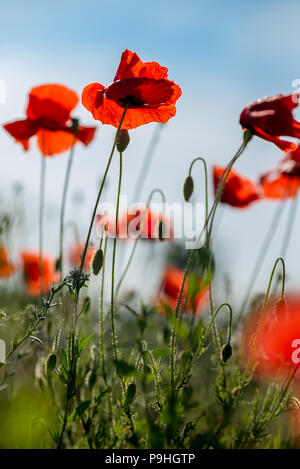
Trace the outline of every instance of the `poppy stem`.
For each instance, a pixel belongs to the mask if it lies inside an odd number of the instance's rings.
[[[98,206],[103,190],[106,179],[110,166],[114,152],[117,142],[118,135],[125,117],[128,107],[128,103],[125,108],[118,127],[114,140],[111,152],[108,161],[102,181],[99,190],[95,205],[91,219],[90,223],[87,237],[85,245],[82,256],[80,267],[80,272],[82,272],[85,259],[88,247],[95,218]]]
[[[284,205],[281,203],[279,203],[271,219],[270,225],[263,242],[260,250],[250,278],[245,297],[238,314],[237,320],[237,324],[239,323],[243,315],[256,280],[264,262],[265,261],[269,246],[270,246],[274,236],[283,212]]]
[[[119,206],[120,196],[122,177],[122,152],[119,152],[119,177],[117,199],[116,211],[115,230],[115,235],[113,241],[112,269],[111,284],[111,301],[110,308],[111,318],[112,340],[113,349],[114,355],[114,359],[118,361],[119,355],[117,345],[117,341],[115,327],[114,308],[115,310],[114,299],[115,290],[114,292],[115,268],[116,249],[117,239],[117,235],[119,212]]]
[[[74,157],[75,149],[76,138],[78,127],[78,122],[76,119],[76,127],[73,122],[73,126],[74,136],[73,140],[67,165],[63,189],[61,208],[60,219],[60,230],[59,249],[59,253],[58,270],[60,274],[60,279],[62,279],[63,271],[63,247],[64,227],[64,223],[65,211],[67,195],[69,184],[71,171]]]
[[[43,292],[43,222],[44,212],[45,186],[46,166],[46,162],[45,158],[42,153],[41,158],[41,162],[40,185],[40,193],[39,216],[39,260],[40,282],[40,301],[42,304]]]
[[[248,143],[251,139],[251,134],[244,134],[243,142],[234,156],[226,167],[220,180],[215,199],[206,220],[203,228],[198,236],[198,240],[200,240],[204,232],[207,228],[208,224],[211,218],[211,223],[208,231],[208,235],[210,238],[217,206],[218,206],[227,178],[233,165],[241,155],[245,149]],[[195,254],[198,250],[194,248],[189,257],[182,282],[177,302],[175,314],[175,321],[171,335],[171,362],[170,366],[171,370],[171,391],[173,397],[175,390],[175,367],[176,341],[178,321],[180,313],[180,309],[184,287],[187,277],[192,266]]]
[[[132,202],[134,203],[138,202],[142,192],[148,172],[150,168],[155,151],[156,148],[159,142],[161,133],[164,126],[163,124],[157,124],[144,157],[143,163],[141,167],[139,175],[137,179],[135,187],[132,198]]]
[[[125,277],[129,269],[133,259],[137,246],[138,240],[140,239],[144,222],[145,220],[145,216],[147,216],[147,210],[153,197],[153,196],[156,192],[160,193],[164,204],[165,202],[165,196],[162,190],[161,190],[157,188],[157,189],[152,190],[149,197],[146,205],[146,209],[141,220],[139,232],[137,237],[135,241],[130,255],[124,270],[117,285],[115,297],[117,298],[118,296],[119,291]]]

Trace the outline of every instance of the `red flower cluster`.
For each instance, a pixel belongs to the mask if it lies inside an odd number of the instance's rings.
[[[115,77],[113,83],[106,87],[98,83],[93,83],[85,87],[82,94],[82,103],[92,114],[95,119],[115,127],[119,126],[125,108],[127,107],[126,114],[121,127],[123,129],[132,129],[151,122],[156,122],[165,123],[176,114],[176,102],[181,95],[181,88],[167,78],[168,69],[159,65],[157,62],[142,62],[137,54],[125,49],[122,55],[120,64]]]
[[[80,266],[83,252],[84,250],[85,245],[85,241],[79,241],[78,243],[70,248],[69,255],[69,260],[72,267],[75,268]],[[89,246],[86,254],[83,266],[83,270],[87,270],[91,263],[95,254],[96,250],[93,246]]]
[[[164,239],[173,239],[173,232],[171,226],[171,221],[167,218],[149,209],[135,209],[137,211],[131,210],[119,216],[117,227],[117,236],[121,239],[136,239],[139,235],[142,239],[155,240],[159,239],[159,226],[161,221],[164,225]],[[97,218],[97,229],[100,233],[102,230],[102,226],[105,225],[107,233],[112,238],[115,234],[115,217],[106,218],[99,215]]]
[[[251,355],[251,350],[253,350],[252,360],[255,368],[255,372],[258,377],[267,379],[273,378],[279,374],[286,378],[287,373],[292,372],[300,359],[300,299],[299,295],[289,295],[285,300],[271,301],[265,311],[260,329],[258,330],[259,319],[261,311],[255,311],[247,320],[243,331],[242,350],[242,356],[247,363]],[[256,334],[255,343],[253,341]]]
[[[0,278],[3,278],[8,277],[14,274],[15,272],[15,267],[13,263],[9,260],[9,253],[5,246],[1,245],[0,248]]]
[[[281,199],[292,198],[296,196],[300,187],[300,144],[279,138],[285,136],[300,139],[300,123],[294,119],[292,112],[299,102],[299,97],[297,94],[286,95],[280,95],[264,98],[248,105],[243,110],[240,116],[240,123],[245,130],[250,130],[254,134],[265,140],[270,141],[285,152],[282,160],[277,167],[260,176],[258,183],[254,183],[231,170],[226,181],[221,197],[221,202],[226,203],[232,206],[243,208],[248,206],[259,199]],[[220,180],[225,168],[214,167],[213,172],[215,194],[216,194]]]
[[[161,283],[160,290],[159,309],[164,314],[166,307],[170,307],[173,311],[176,307],[184,275],[184,271],[173,266],[168,266],[165,270]],[[205,310],[208,290],[208,282],[198,277],[194,283],[192,276],[186,279],[181,300],[181,306],[185,305],[185,312],[187,313],[190,311],[197,315],[201,314]],[[186,301],[187,294],[189,299]]]
[[[54,283],[59,279],[55,271],[55,262],[53,258],[47,255],[43,255],[42,260],[42,280],[41,277],[40,260],[39,253],[34,251],[24,251],[21,255],[23,262],[23,273],[28,295],[33,296],[39,296],[41,293],[41,286],[43,294],[47,293],[50,289],[50,285]]]
[[[75,92],[64,86],[56,84],[46,84],[32,89],[29,94],[29,99],[26,113],[27,117],[23,120],[19,120],[3,125],[4,129],[14,137],[16,141],[22,144],[24,149],[28,151],[30,138],[36,135],[38,146],[44,156],[51,156],[67,150],[72,146],[74,139],[74,132],[71,121],[71,112],[80,100]],[[92,141],[96,128],[92,127],[79,126],[76,135],[77,139],[86,145]]]

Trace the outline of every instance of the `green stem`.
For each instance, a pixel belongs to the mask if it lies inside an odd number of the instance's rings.
[[[119,355],[117,347],[117,341],[115,327],[114,309],[115,307],[114,302],[114,298],[115,290],[114,292],[115,269],[116,248],[117,240],[118,219],[119,217],[119,206],[120,196],[122,177],[122,152],[120,152],[119,165],[120,163],[119,170],[119,178],[117,198],[116,212],[115,229],[115,234],[113,242],[112,268],[111,287],[111,302],[110,306],[111,316],[112,340],[113,349],[114,355],[114,360],[118,360]]]
[[[59,251],[59,261],[58,265],[59,265],[60,278],[62,278],[63,272],[63,247],[64,227],[64,223],[65,211],[67,195],[69,184],[71,171],[73,162],[74,154],[76,139],[76,131],[74,137],[71,148],[67,166],[64,183],[63,190],[61,207],[60,220],[60,228]]]
[[[212,229],[217,206],[220,200],[225,184],[227,178],[233,165],[241,155],[246,147],[249,141],[244,138],[243,142],[234,156],[225,169],[221,178],[217,191],[214,202],[210,211],[206,219],[204,227],[200,234],[198,238],[200,240],[203,234],[203,231],[207,229],[207,225],[211,219],[210,227],[208,232],[208,236],[210,237]],[[171,338],[171,384],[172,394],[174,394],[175,384],[175,354],[177,325],[182,297],[184,286],[188,275],[191,268],[194,257],[197,251],[195,248],[190,255],[185,271],[178,298],[175,315],[175,323],[172,329]]]
[[[242,317],[249,300],[250,296],[256,280],[266,258],[269,246],[270,246],[274,236],[282,214],[283,212],[283,204],[279,203],[271,219],[271,223],[264,239],[260,250],[258,254],[257,259],[252,272],[249,283],[247,288],[245,297],[238,314],[237,323],[239,323]]]
[[[40,301],[42,305],[43,289],[43,224],[45,196],[45,184],[46,166],[46,162],[45,158],[42,153],[41,158],[41,162],[40,185],[40,194],[39,217],[39,259],[40,281]]]
[[[116,292],[115,296],[118,297],[119,290],[130,267],[137,247],[138,240],[140,239],[143,225],[149,206],[154,194],[157,192],[161,194],[163,202],[164,204],[165,202],[165,196],[163,192],[159,189],[155,189],[151,191],[151,192],[146,205],[146,209],[142,217],[140,224],[140,228],[136,239],[135,240],[134,245],[126,265],[124,270],[117,285]]]
[[[87,237],[85,245],[82,256],[80,267],[80,271],[82,272],[85,259],[89,243],[94,222],[95,219],[98,206],[103,190],[106,179],[112,159],[117,142],[118,134],[124,120],[126,112],[128,108],[128,104],[124,109],[123,115],[122,116],[117,130],[115,136],[111,152],[108,161],[102,181],[99,190],[95,205],[91,219],[90,223]]]
[[[154,154],[156,148],[159,141],[161,132],[164,126],[163,124],[158,124],[154,132],[149,145],[145,154],[142,166],[138,177],[136,183],[132,199],[133,203],[136,203],[140,197],[142,190],[144,186],[145,182]]]

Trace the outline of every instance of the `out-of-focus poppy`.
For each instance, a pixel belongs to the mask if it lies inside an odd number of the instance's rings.
[[[231,170],[226,180],[221,196],[220,201],[235,207],[241,208],[245,208],[255,201],[261,198],[260,189],[250,180],[239,175],[235,171]],[[224,172],[225,168],[217,166],[213,166],[213,170],[214,190],[216,195],[218,188],[220,180]]]
[[[38,146],[44,156],[51,156],[67,150],[71,147],[74,141],[74,131],[71,120],[71,112],[77,104],[79,99],[75,92],[64,86],[56,84],[46,84],[34,88],[30,91],[28,104],[26,112],[27,118],[8,123],[3,126],[6,131],[15,138],[15,140],[23,145],[24,150],[29,150],[29,139],[36,134]],[[93,140],[96,127],[91,127],[79,126],[76,134],[77,140],[87,145]]]
[[[83,252],[84,251],[85,243],[84,241],[79,241],[78,243],[70,248],[69,255],[69,259],[70,263],[73,268],[78,267],[80,266]],[[83,266],[83,270],[87,270],[91,263],[93,259],[96,249],[92,246],[88,246],[87,252],[85,258]]]
[[[286,300],[270,301],[265,311],[261,325],[258,330],[258,327],[261,310],[254,311],[247,320],[243,328],[242,355],[246,363],[247,363],[252,353],[252,363],[257,376],[264,379],[274,379],[278,375],[286,377],[288,373],[295,371],[300,359],[300,299],[299,295],[288,295]],[[299,377],[298,369],[296,373]]]
[[[139,235],[142,239],[155,240],[159,239],[159,229],[161,223],[162,225],[162,236],[164,240],[169,240],[173,238],[173,232],[171,224],[171,220],[150,209],[132,209],[119,216],[117,228],[117,237],[121,239],[136,239]],[[101,233],[102,227],[104,224],[109,237],[113,237],[115,234],[115,219],[112,217],[103,217],[99,215],[97,218],[97,228]]]
[[[181,299],[181,306],[185,305],[185,312],[187,313],[190,311],[197,315],[201,314],[204,312],[207,305],[207,300],[208,284],[207,279],[196,278],[192,273],[186,280]],[[159,293],[159,311],[163,313],[166,307],[170,307],[173,311],[176,307],[184,275],[184,271],[173,266],[167,266],[164,272]],[[188,293],[188,301],[185,300]]]
[[[289,158],[285,158],[275,169],[273,169],[264,174],[260,178],[260,183],[264,193],[264,197],[271,199],[279,199],[283,200],[289,198],[294,198],[298,193],[300,185],[300,163],[296,161]]]
[[[6,246],[1,245],[0,248],[0,278],[3,278],[8,277],[14,274],[15,272],[15,266],[11,263],[9,259],[9,255],[8,250],[4,247]]]
[[[106,88],[102,85],[98,83],[93,83],[85,87],[82,94],[82,103],[93,115],[95,119],[115,127],[119,126],[125,108],[127,105],[127,111],[124,119],[121,128],[129,130],[151,122],[156,122],[165,123],[176,114],[176,102],[181,95],[181,88],[173,82],[167,79],[167,75],[168,69],[159,65],[157,62],[142,62],[137,54],[125,49],[122,55],[120,64],[115,77],[113,83]]]
[[[47,293],[50,289],[50,285],[58,281],[58,277],[55,271],[55,262],[53,258],[47,255],[42,255],[42,286],[41,284],[41,280],[40,257],[38,252],[32,251],[23,251],[21,255],[23,262],[23,270],[24,278],[28,295],[33,296],[39,296],[41,293],[41,286],[43,294]]]
[[[242,111],[240,117],[240,123],[243,128],[251,130],[256,135],[264,139],[273,143],[286,152],[292,149],[296,148],[296,144],[279,138],[285,136],[296,138],[300,138],[300,123],[295,120],[292,113],[293,109],[299,104],[299,97],[296,93],[288,95],[284,95],[280,94],[260,99],[246,106]]]

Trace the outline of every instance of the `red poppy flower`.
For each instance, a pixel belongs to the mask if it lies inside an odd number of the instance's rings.
[[[175,105],[177,100],[181,95],[181,88],[173,82],[167,79],[167,75],[168,69],[155,62],[149,62],[143,63],[135,52],[125,50],[122,55],[120,64],[115,77],[113,83],[106,88],[102,85],[98,83],[93,83],[85,87],[82,94],[82,103],[93,115],[95,119],[115,127],[119,126],[125,107],[128,106],[128,108],[121,128],[129,130],[151,122],[158,122],[165,123],[176,114],[176,109]]]
[[[9,254],[6,248],[2,245],[1,247],[0,245],[0,278],[8,277],[15,273],[15,268],[14,266],[9,260]]]
[[[282,139],[279,137],[284,136],[300,138],[300,123],[293,118],[292,111],[298,104],[299,98],[296,94],[286,95],[279,94],[271,97],[266,97],[250,104],[244,108],[240,116],[240,124],[245,129],[250,129],[256,135],[277,145],[278,147],[286,152],[296,147],[296,144]]]
[[[41,292],[41,283],[40,260],[39,253],[34,251],[24,251],[21,255],[23,262],[23,272],[27,290],[28,295],[33,296],[39,296]],[[42,260],[42,292],[43,294],[47,293],[50,289],[50,285],[54,283],[59,279],[55,271],[55,262],[53,258],[47,255],[43,255]]]
[[[251,355],[251,351],[253,350],[252,362],[255,367],[256,376],[268,379],[276,377],[278,373],[284,377],[295,369],[298,360],[300,360],[300,299],[299,295],[289,295],[286,300],[270,301],[265,311],[260,329],[257,330],[261,311],[255,311],[250,317],[246,323],[244,328],[242,344],[242,355],[247,363]],[[254,341],[255,333],[257,339]]]
[[[262,187],[264,194],[264,198],[275,199],[279,199],[283,200],[289,198],[294,198],[298,193],[300,185],[300,163],[295,161],[290,158],[285,158],[275,169],[271,170],[264,174],[260,178],[260,183]],[[290,155],[290,151],[287,156]]]
[[[261,197],[259,189],[253,182],[239,175],[235,171],[231,170],[229,174],[225,183],[224,188],[221,195],[220,201],[235,207],[244,208],[248,207],[251,203],[257,200]],[[216,195],[220,180],[224,172],[225,168],[216,166],[213,167],[214,190]]]
[[[171,220],[166,217],[162,217],[160,214],[148,209],[137,209],[128,211],[119,217],[117,228],[117,237],[121,239],[129,239],[127,238],[136,239],[139,235],[142,239],[157,240],[159,237],[159,227],[161,221],[163,224],[163,240],[169,240],[173,238],[173,233],[171,225]],[[112,237],[115,235],[115,219],[112,217],[109,218],[98,215],[97,220],[97,228],[101,233],[103,224],[105,224],[108,235]]]
[[[36,135],[38,146],[44,156],[49,156],[60,153],[67,150],[72,146],[74,138],[74,132],[72,126],[70,114],[77,104],[79,99],[76,93],[64,86],[55,84],[48,84],[33,88],[29,94],[29,100],[26,112],[27,118],[22,120],[18,120],[4,125],[5,130],[10,133],[15,140],[23,145],[24,150],[28,150],[30,138]],[[87,145],[92,141],[96,128],[90,127],[79,126],[77,133],[77,140]]]
[[[173,266],[168,266],[165,270],[161,283],[159,305],[162,313],[164,311],[166,306],[174,310],[176,307],[184,275],[184,271]],[[193,311],[193,313],[198,315],[204,312],[207,302],[207,298],[208,284],[206,280],[198,279],[194,279],[193,275],[187,278],[185,283],[181,300],[182,307],[185,303],[187,293],[190,294],[185,306],[185,312]]]
[[[78,267],[80,266],[83,252],[84,251],[85,243],[84,241],[79,241],[76,245],[71,247],[70,250],[69,255],[69,259],[70,263],[73,268]],[[86,254],[83,266],[83,270],[87,270],[91,263],[93,259],[96,250],[93,246],[89,246]]]

